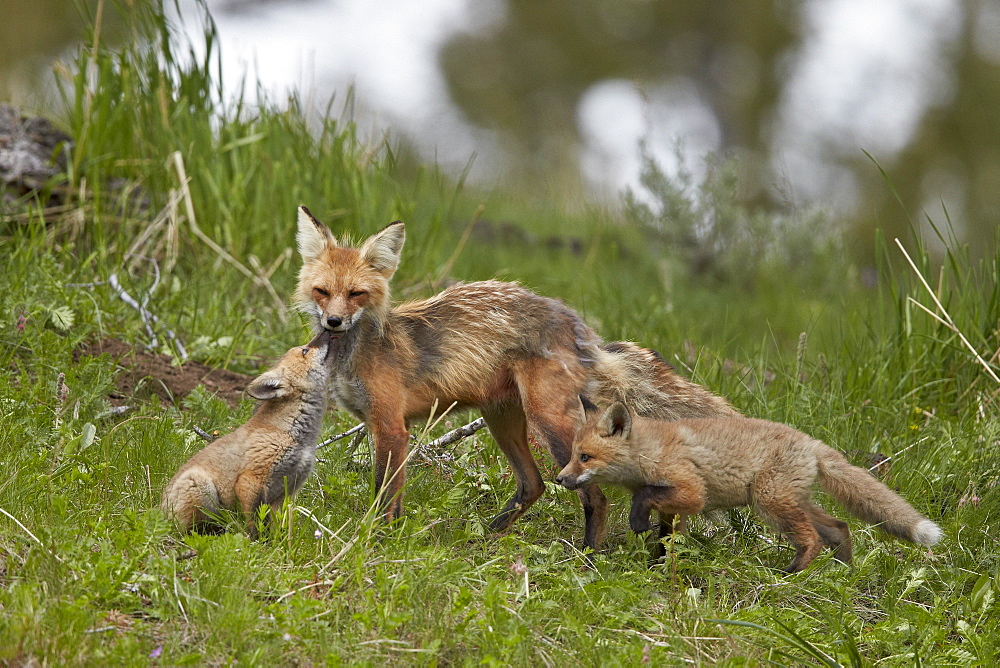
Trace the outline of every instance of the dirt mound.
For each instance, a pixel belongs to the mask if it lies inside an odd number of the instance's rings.
[[[85,344],[75,351],[74,358],[107,354],[122,368],[116,379],[116,392],[108,396],[113,405],[120,405],[133,396],[141,397],[156,396],[162,401],[170,403],[178,401],[200,385],[204,385],[207,390],[234,406],[240,401],[244,390],[253,377],[222,369],[213,368],[197,362],[186,362],[180,366],[173,365],[170,356],[146,352],[117,339],[106,339]]]

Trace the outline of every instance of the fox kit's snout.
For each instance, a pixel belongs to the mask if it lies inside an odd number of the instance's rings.
[[[308,357],[311,353],[315,356],[310,364],[311,366],[320,367],[321,363],[327,362],[333,354],[337,345],[337,337],[330,329],[321,329],[312,340],[303,347],[302,352],[303,357]],[[324,369],[321,374],[325,376],[330,372]]]
[[[181,467],[164,489],[161,507],[183,531],[205,528],[217,529],[218,514],[224,510],[241,510],[248,519],[248,530],[252,537],[257,535],[257,510],[264,505],[274,508],[281,505],[285,497],[296,493],[312,470],[317,443],[327,402],[329,371],[328,357],[336,344],[331,331],[321,330],[314,339],[304,346],[298,346],[285,353],[276,365],[252,381],[246,390],[248,394],[261,402],[254,414],[245,424],[202,449]]]
[[[577,489],[586,482],[586,477],[582,480],[580,479],[580,475],[570,472],[566,472],[565,467],[562,472],[556,477],[555,482],[562,485],[568,489],[573,490]]]
[[[376,316],[383,316],[389,305],[389,280],[396,270],[405,239],[405,229],[402,222],[396,221],[369,239],[358,249],[338,244],[329,229],[314,218],[306,207],[300,206],[298,216],[297,245],[304,260],[295,297],[299,308],[311,316],[316,329],[327,329],[336,336],[343,335],[359,323],[366,311],[373,311]]]

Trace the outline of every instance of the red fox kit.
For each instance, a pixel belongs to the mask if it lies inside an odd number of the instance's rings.
[[[492,530],[505,530],[540,497],[545,488],[528,444],[529,429],[561,465],[567,463],[575,430],[573,411],[581,391],[607,403],[619,399],[631,402],[642,414],[660,418],[737,414],[724,400],[680,376],[655,353],[630,343],[604,344],[576,313],[558,301],[540,296],[516,284],[493,281],[457,284],[428,299],[391,306],[389,281],[397,269],[405,238],[404,224],[394,222],[356,248],[337,242],[328,228],[300,206],[297,239],[303,262],[295,297],[300,309],[311,317],[317,330],[328,330],[339,339],[332,363],[331,392],[340,407],[365,422],[374,440],[376,480],[388,520],[400,514],[410,420],[426,418],[432,405],[479,408],[496,442],[512,465],[518,490],[491,523]],[[608,503],[598,487],[589,484],[579,490],[586,518],[585,545],[594,548],[600,544]]]
[[[247,388],[247,393],[262,402],[244,425],[208,445],[189,459],[172,478],[164,490],[160,508],[184,531],[213,527],[215,517],[220,510],[242,510],[248,521],[248,531],[253,538],[257,536],[256,511],[263,505],[279,508],[286,495],[295,495],[312,470],[315,452],[327,403],[328,353],[334,345],[328,332],[322,332],[306,345],[288,350],[274,367],[256,378]]]
[[[603,411],[585,404],[586,420],[573,445],[571,459],[555,480],[570,489],[593,483],[623,486],[633,491],[630,525],[637,534],[650,530],[650,511],[656,509],[661,515],[661,536],[676,515],[686,516],[708,511],[750,506],[790,540],[797,552],[787,571],[800,572],[818,555],[823,544],[833,549],[836,559],[848,563],[852,556],[852,542],[847,524],[830,516],[811,500],[810,486],[815,482],[856,516],[879,527],[891,535],[923,545],[934,545],[942,536],[940,528],[863,469],[850,465],[841,454],[819,441],[786,425],[744,417],[688,419],[669,422],[636,417],[623,403],[615,403]]]

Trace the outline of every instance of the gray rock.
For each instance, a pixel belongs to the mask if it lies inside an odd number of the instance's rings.
[[[23,117],[12,105],[0,104],[0,182],[4,186],[3,190],[12,191],[15,196],[41,189],[51,178],[67,170],[67,149],[73,145],[71,137],[59,130],[47,119],[40,117]]]

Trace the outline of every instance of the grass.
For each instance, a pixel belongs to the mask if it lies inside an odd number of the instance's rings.
[[[516,195],[476,192],[406,158],[403,150],[359,142],[348,116],[317,117],[295,99],[248,104],[221,100],[213,29],[209,21],[199,60],[185,60],[166,40],[172,28],[155,7],[138,3],[121,11],[132,38],[117,51],[91,41],[61,72],[68,97],[65,125],[78,140],[65,181],[51,184],[64,203],[57,211],[30,200],[4,210],[0,223],[0,424],[4,469],[0,499],[0,663],[127,664],[459,663],[572,665],[662,663],[989,664],[998,643],[998,550],[993,535],[1000,456],[995,385],[954,332],[913,304],[936,308],[893,244],[884,243],[879,289],[863,288],[844,250],[827,240],[805,248],[820,269],[806,272],[780,244],[770,244],[738,282],[730,279],[748,257],[738,245],[708,245],[718,259],[712,272],[694,271],[693,254],[671,252],[655,205],[627,216],[595,209],[581,214],[527,205]],[[415,459],[410,467],[404,520],[387,527],[371,520],[372,474],[367,451],[333,444],[271,537],[254,543],[237,531],[213,537],[176,535],[154,508],[167,477],[201,444],[191,427],[228,431],[249,417],[250,400],[234,409],[202,390],[170,406],[139,402],[124,416],[107,411],[116,370],[109,358],[73,357],[80,342],[110,335],[144,347],[150,341],[137,314],[105,283],[113,273],[161,319],[160,349],[178,357],[162,330],[172,328],[196,359],[248,373],[308,336],[303,320],[284,306],[295,282],[294,216],[304,202],[339,235],[365,236],[397,217],[407,222],[408,239],[395,287],[397,297],[431,295],[446,277],[515,279],[575,306],[608,339],[629,338],[659,349],[671,362],[751,415],[790,423],[842,449],[893,456],[888,483],[946,530],[944,543],[930,551],[893,541],[854,521],[856,563],[846,568],[824,555],[804,573],[786,577],[772,568],[788,562],[791,549],[745,512],[718,526],[697,519],[691,532],[670,541],[666,563],[649,567],[646,544],[627,531],[627,497],[614,489],[608,541],[591,569],[579,549],[583,521],[574,495],[549,483],[546,496],[504,536],[488,535],[484,524],[513,490],[508,467],[485,431],[452,447],[450,461]],[[963,336],[994,366],[1000,313],[1000,254],[978,265],[953,241],[940,269],[916,240],[906,246]],[[769,229],[741,207],[733,182],[721,177],[702,193],[650,178],[648,184],[703,245],[715,237],[698,233],[725,208],[725,240]],[[345,430],[352,420],[331,412],[326,432]],[[539,451],[542,474],[551,481],[557,467]],[[490,222],[482,229],[460,242],[473,219]],[[809,237],[806,215],[796,243]]]

